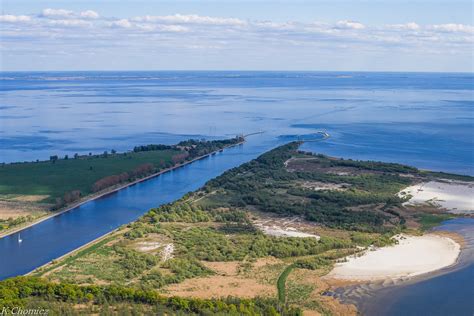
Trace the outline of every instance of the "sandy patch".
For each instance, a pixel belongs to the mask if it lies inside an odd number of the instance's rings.
[[[302,221],[300,218],[296,217],[286,218],[269,217],[256,220],[253,222],[256,228],[260,229],[264,234],[268,235],[280,237],[296,237],[303,238],[310,237],[315,238],[319,240],[321,236],[307,232],[302,231],[302,229],[309,228]]]
[[[316,235],[297,231],[296,229],[290,227],[288,228],[284,228],[274,225],[270,226],[272,227],[257,224],[256,226],[265,234],[273,236],[284,237],[297,237],[301,238],[310,237],[316,238],[318,241],[321,237]]]
[[[168,286],[166,289],[167,294],[173,296],[178,296],[200,298],[215,298],[231,296],[245,298],[251,298],[259,296],[276,296],[276,286],[272,284],[261,284],[256,280],[233,275],[214,275],[214,276],[198,278],[188,279],[181,283]]]
[[[10,218],[13,219],[20,217],[31,215],[41,215],[38,213],[42,213],[47,211],[47,206],[36,205],[32,203],[22,202],[10,200],[8,201],[0,200],[0,220],[5,220]]]
[[[215,273],[223,275],[236,276],[241,273],[241,266],[246,262],[242,261],[215,262],[202,261],[202,264],[208,268],[214,271]],[[260,258],[254,261],[247,262],[251,265],[251,273],[255,273],[257,270],[274,265],[281,264],[283,261],[274,257],[263,257],[265,258]],[[252,277],[256,276],[252,274]]]
[[[136,243],[136,249],[141,252],[150,252],[162,247],[162,243],[158,242],[154,242],[145,241],[141,242]]]
[[[397,245],[369,250],[358,256],[351,256],[347,258],[347,262],[337,263],[334,269],[326,276],[329,278],[367,281],[385,279],[398,279],[416,276],[438,270],[451,265],[455,263],[460,253],[460,245],[450,238],[433,234],[429,234],[421,236],[413,236],[399,235],[395,237],[400,241]]]
[[[162,250],[160,253],[161,255],[162,261],[164,261],[164,262],[172,258],[173,258],[174,249],[175,249],[174,245],[172,244],[167,244]]]
[[[255,269],[261,268],[267,266],[275,265],[277,264],[281,264],[283,261],[280,259],[273,257],[266,257],[264,258],[260,258],[256,260],[256,261],[252,263],[252,267]]]
[[[252,261],[250,270],[245,272],[241,271],[242,262],[237,261],[225,262],[201,262],[207,267],[214,271],[217,274],[207,277],[188,279],[181,283],[170,285],[165,289],[166,295],[191,297],[200,298],[215,298],[231,296],[246,298],[251,298],[259,296],[271,296],[275,297],[277,293],[276,284],[276,279],[271,282],[266,282],[257,276],[259,270],[263,268],[271,266],[273,264],[282,262],[281,260],[271,257],[257,259],[254,263]],[[277,271],[276,277],[282,271]]]
[[[446,209],[453,213],[474,213],[474,183],[455,181],[444,182],[430,181],[431,182],[422,183],[408,187],[399,193],[399,196],[404,196],[408,194],[412,196],[409,201],[404,204],[406,205],[414,205],[427,204]]]
[[[172,258],[175,248],[173,244],[171,243],[165,244],[167,243],[152,241],[139,241],[134,244],[133,247],[134,248],[138,251],[148,253],[155,253],[158,249],[162,260],[164,262]]]
[[[9,200],[13,201],[28,202],[39,202],[49,197],[49,195],[19,195],[11,198]]]
[[[302,187],[308,189],[316,191],[345,191],[350,185],[351,184],[341,183],[328,183],[316,181],[302,181],[304,182],[299,183]]]
[[[240,262],[236,261],[232,261],[234,262],[202,262],[206,267],[221,275],[231,275],[235,276],[237,275],[239,270]]]

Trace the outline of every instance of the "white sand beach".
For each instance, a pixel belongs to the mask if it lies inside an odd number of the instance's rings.
[[[404,204],[409,205],[430,204],[439,207],[444,208],[453,213],[474,213],[474,183],[455,181],[444,182],[434,181],[429,181],[431,182],[422,183],[408,187],[399,193],[400,197],[408,194],[412,196],[411,199]]]
[[[398,245],[374,249],[370,249],[360,256],[351,256],[347,258],[347,262],[337,263],[334,268],[326,277],[354,281],[369,281],[387,279],[393,280],[415,276],[435,271],[451,265],[455,263],[460,253],[460,245],[450,238],[433,234],[428,234],[421,236],[417,236],[397,235],[396,237],[399,241]]]

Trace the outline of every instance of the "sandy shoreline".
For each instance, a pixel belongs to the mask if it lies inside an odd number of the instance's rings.
[[[399,193],[399,196],[411,195],[411,199],[403,205],[418,205],[427,204],[446,209],[451,213],[461,214],[460,213],[474,214],[474,183],[459,181],[447,180],[445,181],[432,181],[420,183],[406,188]]]
[[[461,245],[457,242],[445,234],[428,234],[421,236],[410,236],[401,234],[396,236],[399,243],[393,246],[367,250],[366,252],[359,256],[352,256],[348,257],[346,262],[337,263],[334,268],[326,277],[339,280],[358,281],[366,282],[380,280],[396,280],[410,278],[439,270],[451,266],[456,263],[461,251]]]
[[[221,151],[221,150],[237,146],[242,144],[246,141],[244,141],[234,144],[223,147],[223,148],[195,158],[189,161],[167,168],[143,178],[138,179],[132,182],[117,186],[115,186],[95,194],[87,196],[86,198],[69,206],[65,210],[57,211],[51,214],[37,219],[23,226],[20,226],[13,229],[5,231],[0,233],[0,239],[16,233],[23,230],[31,227],[49,219],[53,217],[58,216],[73,209],[86,203],[100,198],[136,184],[150,179],[171,171],[187,165],[210,156]]]

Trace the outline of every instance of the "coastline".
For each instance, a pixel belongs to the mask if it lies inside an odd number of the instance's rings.
[[[246,140],[244,139],[243,141],[233,144],[224,146],[223,148],[213,151],[201,156],[199,156],[183,163],[179,163],[171,167],[164,169],[152,174],[129,183],[122,184],[117,186],[113,186],[95,194],[87,195],[84,199],[74,203],[68,206],[63,210],[54,212],[51,214],[40,217],[29,223],[23,226],[19,226],[7,231],[0,233],[0,239],[7,237],[14,234],[38,224],[49,219],[70,211],[86,203],[100,198],[113,193],[134,185],[143,182],[187,165],[215,154],[229,148],[235,147],[244,144]]]
[[[433,272],[393,286],[388,286],[370,289],[358,297],[354,295],[348,297],[342,293],[342,300],[354,302],[361,313],[368,316],[379,315],[395,316],[408,311],[413,315],[419,311],[418,307],[422,305],[425,313],[432,315],[467,315],[473,313],[472,304],[465,304],[472,301],[470,295],[472,287],[468,281],[474,271],[474,234],[472,230],[473,218],[459,218],[450,220],[437,227],[442,233],[455,234],[451,236],[456,238],[463,237],[463,251],[455,264],[444,269]],[[433,291],[439,293],[439,297],[454,295],[460,299],[448,304],[443,300],[431,300]],[[358,286],[359,292],[361,293],[362,286]],[[356,290],[354,290],[349,294],[354,294]],[[372,298],[367,301],[367,297]]]
[[[87,248],[104,240],[108,237],[113,235],[123,230],[125,226],[121,226],[111,231],[106,233],[87,243],[66,253],[61,256],[50,261],[42,265],[35,268],[29,272],[23,275],[26,276],[30,275],[36,271],[41,272],[37,270],[39,270],[55,264],[60,262],[68,257],[72,256]],[[62,266],[61,264],[57,267],[53,267],[50,271],[46,271],[41,274],[41,276],[46,273],[48,273]]]
[[[395,284],[447,269],[458,264],[463,244],[457,242],[461,237],[453,237],[453,233],[443,233],[435,232],[418,236],[414,236],[401,234],[393,237],[399,241],[394,245],[375,249],[370,247],[362,254],[346,257],[346,261],[341,263],[337,263],[333,269],[326,277],[332,279],[365,283],[375,283],[379,282]]]
[[[403,205],[413,206],[422,205],[427,205],[437,207],[447,211],[448,213],[459,214],[472,215],[474,211],[474,202],[471,198],[474,193],[474,183],[459,180],[441,179],[437,180],[430,180],[411,185],[400,191],[398,195],[401,197],[407,196],[410,198]]]
[[[367,315],[379,315],[382,307],[387,303],[396,303],[392,293],[405,293],[405,290],[427,282],[434,281],[440,277],[445,277],[462,270],[467,266],[465,260],[466,255],[472,251],[472,240],[467,239],[461,232],[455,232],[442,229],[440,230],[432,230],[428,233],[451,239],[460,245],[460,252],[456,259],[452,264],[430,272],[399,279],[387,278],[375,280],[366,280],[362,281],[327,278],[326,281],[329,285],[328,295],[336,299],[343,304],[351,304],[355,306],[358,312]],[[372,300],[366,300],[369,296]]]

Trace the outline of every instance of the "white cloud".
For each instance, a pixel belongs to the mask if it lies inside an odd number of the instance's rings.
[[[179,25],[161,25],[160,28],[160,30],[167,32],[185,32],[189,31],[189,28]]]
[[[228,18],[214,17],[194,15],[188,15],[174,14],[176,15],[160,16],[152,16],[134,17],[133,21],[145,22],[158,23],[183,24],[190,24],[213,25],[228,25],[239,26],[247,24],[245,21],[235,18]]]
[[[290,22],[280,23],[269,21],[258,21],[253,23],[254,26],[264,29],[275,30],[294,30],[295,28],[295,23]]]
[[[65,18],[73,16],[73,11],[62,9],[56,9],[46,8],[48,9],[44,9],[41,14],[42,17],[53,18]]]
[[[251,47],[258,51],[293,47],[305,52],[316,51],[333,52],[342,49],[346,51],[392,54],[392,52],[458,52],[461,56],[472,49],[474,27],[470,25],[456,24],[420,25],[415,22],[375,26],[348,20],[329,22],[274,21],[270,20],[264,21],[241,20],[235,18],[177,14],[173,15],[113,18],[100,16],[97,12],[91,10],[75,11],[60,9],[44,9],[40,15],[0,15],[0,22],[4,22],[0,31],[1,42],[10,47],[30,47],[24,51],[31,51],[33,38],[37,51],[49,46],[52,37],[56,38],[54,45],[65,50],[74,45],[73,53],[84,46],[91,52],[102,51],[111,51],[121,46],[125,51],[152,42],[153,50],[163,52],[162,46],[172,55],[186,49],[218,47],[225,50],[235,50]],[[87,32],[77,32],[79,27],[92,28]],[[19,27],[12,23],[26,22]]]
[[[49,21],[49,24],[53,26],[57,26],[62,27],[60,26],[69,27],[89,27],[93,25],[90,22],[78,19],[66,19],[64,20],[53,20]]]
[[[144,23],[130,24],[130,26],[126,26],[124,25],[128,25],[125,21],[123,26],[117,25],[113,25],[111,26],[116,26],[128,28],[135,28],[141,31],[150,32],[169,32],[173,33],[177,32],[179,33],[188,32],[189,28],[179,25],[159,25]]]
[[[132,25],[128,19],[121,19],[110,23],[109,25],[113,27],[126,28],[131,28],[132,26]]]
[[[462,33],[468,33],[473,34],[474,32],[474,26],[469,25],[457,24],[442,24],[438,25],[433,25],[429,27],[431,29],[435,31],[457,33],[455,32]]]
[[[362,23],[351,21],[344,20],[342,21],[338,21],[336,24],[336,28],[341,29],[352,29],[357,30],[364,29],[365,27]]]
[[[420,29],[420,27],[417,23],[413,22],[408,22],[410,23],[401,24],[397,24],[387,25],[387,28],[397,30],[407,30],[416,31]]]
[[[56,9],[48,8],[46,9],[45,9],[41,12],[40,17],[52,19],[67,19],[65,18],[76,19],[78,18],[83,19],[97,19],[101,16],[95,11],[91,10],[87,10],[77,13],[73,11],[64,9]]]
[[[31,21],[31,17],[30,16],[22,15],[0,15],[0,22],[16,23],[21,22],[27,22]]]
[[[96,12],[92,10],[87,10],[79,13],[80,17],[90,19],[95,19],[99,18],[99,14]]]

